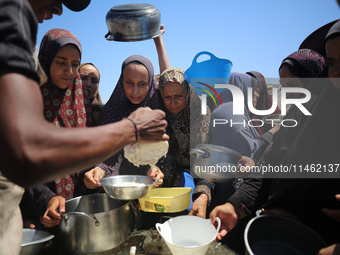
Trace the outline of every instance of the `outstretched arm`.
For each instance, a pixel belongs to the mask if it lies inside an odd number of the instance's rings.
[[[170,67],[168,59],[164,45],[162,36],[165,32],[165,28],[164,25],[161,25],[161,35],[159,36],[154,38],[154,41],[156,48],[158,56],[160,72],[160,74],[165,70],[169,68]]]
[[[45,120],[43,114],[43,104],[40,89],[36,82],[18,73],[0,74],[0,160],[1,172],[14,183],[26,187],[36,184],[50,181],[60,176],[77,172],[88,168],[106,159],[123,148],[123,147],[136,141],[136,130],[131,121],[125,119],[112,124],[91,128],[75,128],[71,129],[57,127]],[[159,110],[152,110],[148,108],[140,108],[130,115],[139,129],[141,141],[145,140],[158,141],[169,138],[165,133],[166,126],[165,113]]]

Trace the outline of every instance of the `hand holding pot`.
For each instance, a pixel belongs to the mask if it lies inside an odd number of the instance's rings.
[[[85,173],[84,178],[84,182],[87,188],[91,189],[95,189],[101,186],[100,182],[99,181],[103,176],[103,170],[98,167],[96,167]]]
[[[48,202],[46,211],[42,218],[41,223],[46,227],[50,228],[60,224],[61,218],[62,220],[62,215],[65,211],[65,204],[66,200],[63,197],[59,196],[55,196]],[[56,210],[59,209],[59,212]]]
[[[237,176],[235,177],[239,178],[243,178],[247,177],[250,172],[251,168],[255,166],[255,162],[250,158],[246,156],[242,156],[238,163],[238,167]]]

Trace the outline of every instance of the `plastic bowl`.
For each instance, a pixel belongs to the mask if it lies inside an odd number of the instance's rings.
[[[44,246],[47,242],[54,238],[54,235],[51,234],[45,231],[30,229],[26,228],[28,229],[23,229],[23,235],[20,253],[20,255],[36,255],[40,253]]]
[[[124,200],[133,200],[138,199],[144,197],[152,188],[155,183],[159,182],[149,176],[129,175],[119,175],[117,176],[113,176],[102,178],[100,182],[106,193],[111,197],[115,199]],[[139,184],[143,185],[126,185],[132,182]]]
[[[176,212],[180,212],[186,209],[190,206],[191,202],[191,196],[192,188],[159,188],[155,189],[152,189],[145,197],[138,199],[142,210],[146,212],[172,213]]]
[[[175,217],[169,220],[162,224],[157,223],[156,228],[162,237],[173,254],[184,255],[204,255],[207,251],[211,242],[215,239],[220,228],[221,223],[220,219],[216,217],[217,224],[217,228],[211,224],[210,219],[204,219],[200,217],[196,216],[188,215]]]

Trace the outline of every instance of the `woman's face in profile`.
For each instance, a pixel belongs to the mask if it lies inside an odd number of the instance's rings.
[[[171,81],[167,82],[164,88],[163,93],[162,95],[165,106],[169,111],[175,114],[178,113],[183,110],[186,106],[186,99],[185,94],[182,87],[179,82],[169,82]]]

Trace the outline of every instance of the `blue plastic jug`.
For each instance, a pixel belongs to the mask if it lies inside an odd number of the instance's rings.
[[[194,87],[195,91],[199,95],[206,92],[201,88],[205,86],[201,84],[203,83],[208,85],[215,89],[218,94],[225,89],[221,89],[215,88],[214,84],[228,84],[232,65],[231,60],[218,58],[213,54],[206,51],[202,51],[195,56],[193,60],[192,65],[185,71],[184,76],[185,80]],[[210,59],[201,62],[197,62],[197,59],[202,55],[209,55]],[[204,88],[207,89],[207,87]]]

